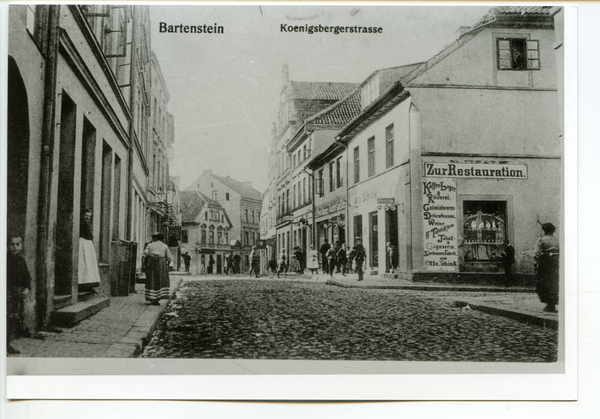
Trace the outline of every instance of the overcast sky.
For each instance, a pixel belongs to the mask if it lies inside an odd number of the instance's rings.
[[[158,57],[171,99],[168,106],[175,119],[174,163],[170,170],[172,175],[181,177],[180,188],[185,189],[207,168],[222,176],[229,175],[240,181],[252,181],[254,187],[262,193],[268,185],[268,164],[272,122],[276,122],[280,90],[282,86],[282,66],[287,60],[291,79],[301,81],[350,82],[360,83],[375,70],[427,60],[455,40],[458,27],[474,25],[492,6],[466,7],[421,6],[417,7],[352,5],[348,6],[278,6],[170,5],[150,7],[152,20],[151,37],[152,48]],[[281,33],[281,24],[296,25],[311,25],[374,26],[383,28],[382,34],[329,34]],[[224,34],[189,34],[159,33],[160,21],[170,25],[219,25],[224,27]]]

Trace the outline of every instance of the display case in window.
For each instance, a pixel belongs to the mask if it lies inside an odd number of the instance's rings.
[[[501,262],[501,256],[507,232],[506,201],[463,201],[463,229],[462,252],[464,260],[463,268],[467,271],[499,271]]]

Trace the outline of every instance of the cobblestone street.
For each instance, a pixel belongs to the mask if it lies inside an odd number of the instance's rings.
[[[395,290],[349,289],[329,286],[322,283],[269,279],[236,279],[185,281],[155,331],[152,339],[141,356],[149,358],[282,359],[343,360],[526,362],[554,362],[557,357],[557,331],[454,306],[452,293]],[[465,294],[456,292],[456,300]]]

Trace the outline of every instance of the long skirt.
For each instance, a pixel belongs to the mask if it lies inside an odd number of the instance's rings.
[[[152,302],[162,299],[169,299],[170,295],[170,282],[168,270],[168,265],[165,257],[148,257],[146,260],[146,270],[145,268],[146,278],[145,299]]]
[[[558,255],[550,255],[542,254],[538,260],[536,290],[541,302],[552,305],[558,304],[559,300],[559,259]]]
[[[91,240],[86,239],[79,237],[79,261],[78,284],[91,284],[93,283],[100,284],[100,278],[97,259],[93,243]]]

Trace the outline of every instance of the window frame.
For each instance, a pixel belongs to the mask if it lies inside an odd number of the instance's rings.
[[[386,127],[386,169],[390,168],[394,166],[394,124],[392,123]]]
[[[329,163],[329,180],[330,192],[332,192],[336,189],[335,182],[335,161],[333,161]]]
[[[505,36],[500,36],[495,38],[496,42],[496,68],[500,71],[526,71],[541,70],[540,41],[530,39],[529,36],[521,35],[523,36],[515,36],[511,37]],[[513,61],[510,55],[513,49],[513,44],[516,40],[524,43],[524,60],[525,68],[513,68]],[[509,58],[501,58],[501,51],[509,51]],[[505,61],[510,60],[510,69],[502,65],[502,61]],[[501,42],[508,42],[508,48],[501,48]],[[530,52],[535,51],[536,58],[530,58]],[[537,67],[531,66],[529,62],[537,62]],[[534,43],[536,44],[536,48],[530,48],[530,44]]]
[[[354,184],[356,184],[360,182],[360,150],[358,145],[354,149]]]
[[[375,136],[371,136],[367,141],[368,159],[368,177],[370,177],[374,176],[376,172],[375,149]]]

